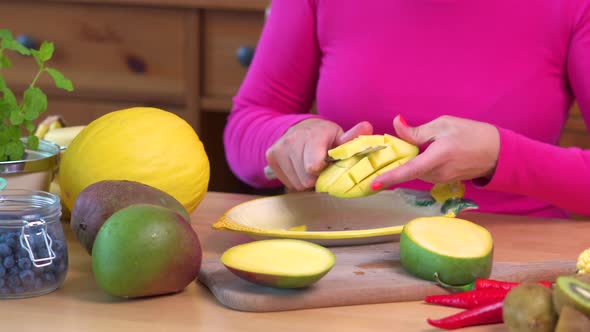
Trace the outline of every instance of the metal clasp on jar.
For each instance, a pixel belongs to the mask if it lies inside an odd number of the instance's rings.
[[[21,245],[28,253],[31,261],[35,267],[41,267],[50,265],[56,257],[56,255],[52,248],[52,240],[47,231],[47,223],[41,218],[36,221],[26,222],[21,231],[20,240]],[[30,243],[42,240],[46,249],[47,257],[36,257]],[[33,238],[33,241],[29,240]]]

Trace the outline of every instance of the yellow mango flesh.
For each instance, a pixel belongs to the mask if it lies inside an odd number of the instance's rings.
[[[400,166],[417,155],[419,151],[417,147],[398,138],[390,135],[384,135],[378,135],[360,136],[358,138],[333,149],[332,151],[336,150],[354,154],[359,152],[377,142],[383,142],[385,148],[370,153],[364,156],[356,156],[339,161],[327,167],[320,175],[316,184],[316,192],[326,192],[334,197],[349,198],[366,196],[376,193],[370,189],[370,184],[377,176]],[[342,152],[331,155],[341,156],[345,154]],[[366,143],[356,143],[364,140],[370,140]],[[353,146],[346,149],[346,145]],[[375,136],[381,137],[375,140]]]
[[[251,242],[235,246],[225,251],[221,258],[221,262],[233,273],[239,277],[251,282],[267,286],[279,288],[299,288],[306,287],[316,282],[329,272],[335,263],[336,257],[329,249],[307,241],[290,239],[272,239]]]
[[[343,174],[351,167],[355,165],[362,157],[355,156],[351,158],[345,159],[331,164],[323,170],[323,171],[316,182],[315,188],[317,192],[328,192],[331,185]]]
[[[350,141],[328,151],[328,156],[335,160],[341,160],[349,158],[358,153],[369,148],[385,144],[385,137],[382,135],[362,135]]]

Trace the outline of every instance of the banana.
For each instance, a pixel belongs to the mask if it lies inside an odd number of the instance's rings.
[[[37,127],[35,134],[39,139],[44,139],[46,134],[51,130],[58,128],[65,127],[65,122],[64,122],[62,117],[58,115],[51,115],[53,116],[49,116],[42,121]]]
[[[51,142],[58,144],[61,148],[67,148],[73,140],[85,127],[84,125],[79,125],[81,126],[60,127],[53,129],[51,129],[45,134],[44,139]]]

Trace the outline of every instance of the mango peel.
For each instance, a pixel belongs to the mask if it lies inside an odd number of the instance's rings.
[[[371,190],[370,185],[377,176],[400,166],[419,154],[418,147],[391,135],[385,134],[383,135],[362,135],[348,142],[328,151],[328,156],[334,159],[339,159],[324,169],[318,178],[315,188],[316,192],[325,192],[333,196],[343,198],[351,198],[367,196],[377,192]],[[359,153],[365,150],[380,145],[385,147],[364,155]]]

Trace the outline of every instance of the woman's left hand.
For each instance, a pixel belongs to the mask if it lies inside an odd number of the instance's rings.
[[[404,140],[418,146],[429,144],[427,148],[417,156],[406,163],[392,170],[377,177],[373,182],[371,189],[376,190],[386,188],[392,185],[416,179],[420,179],[432,183],[443,183],[480,178],[491,178],[495,170],[499,152],[500,144],[499,132],[495,126],[485,123],[449,116],[443,116],[423,125],[415,127],[410,127],[400,115],[393,120],[393,125],[399,137]]]

